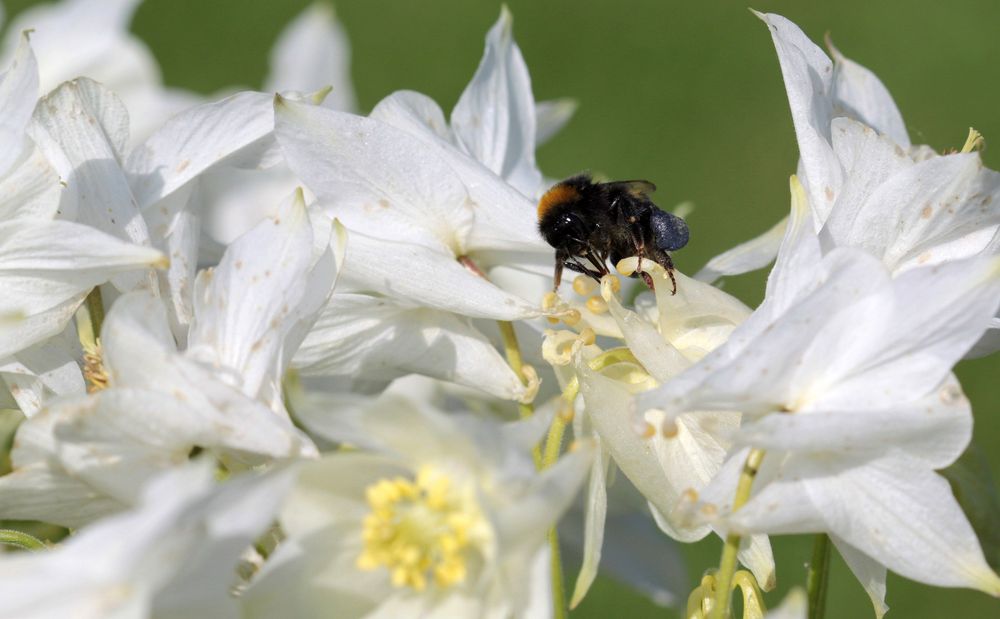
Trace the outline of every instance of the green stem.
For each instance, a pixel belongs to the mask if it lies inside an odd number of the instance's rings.
[[[102,295],[99,286],[95,286],[88,295],[85,302],[90,316],[91,325],[95,342],[99,338],[103,324],[104,316],[105,316]]]
[[[553,606],[554,612],[553,619],[566,619],[568,613],[567,609],[566,596],[561,563],[561,559],[558,540],[557,528],[553,527],[549,530],[548,537],[552,556],[551,567]]]
[[[26,533],[20,531],[8,529],[0,529],[0,544],[13,546],[27,550],[35,551],[45,549],[46,545],[40,540]]]
[[[730,605],[732,584],[737,562],[737,556],[740,544],[740,536],[731,533],[727,535],[716,579],[715,597],[712,612],[713,619],[727,619],[730,615]],[[733,513],[744,505],[749,498],[753,482],[765,453],[763,450],[752,449],[748,455],[739,479],[732,509]]]
[[[500,331],[504,346],[505,353],[508,363],[514,372],[526,386],[528,382],[523,373],[524,363],[512,322],[508,321],[498,321]],[[532,416],[534,412],[533,405],[521,403],[519,407],[520,418],[526,418]]]
[[[815,537],[812,557],[807,574],[808,614],[808,619],[822,619],[825,612],[826,597],[830,558],[829,537],[825,534],[819,534]]]

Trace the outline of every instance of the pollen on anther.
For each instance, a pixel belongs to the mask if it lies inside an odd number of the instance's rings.
[[[601,297],[593,296],[588,299],[586,303],[587,309],[596,314],[605,313],[608,309],[608,305]]]
[[[574,326],[579,323],[581,319],[581,313],[577,310],[573,309],[568,311],[562,316],[562,320],[566,325],[570,326]]]
[[[585,297],[590,295],[597,289],[597,283],[589,277],[582,275],[575,278],[572,285],[574,292],[581,296]]]

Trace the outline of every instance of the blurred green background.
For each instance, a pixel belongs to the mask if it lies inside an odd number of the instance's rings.
[[[776,57],[766,28],[738,2],[586,2],[567,0],[511,0],[516,36],[531,71],[536,99],[573,96],[581,106],[567,129],[539,151],[539,163],[547,176],[562,177],[586,168],[615,178],[647,178],[659,185],[658,202],[666,207],[690,199],[697,208],[689,218],[692,243],[674,258],[681,269],[692,273],[710,257],[768,228],[788,211],[787,181],[798,156]],[[756,3],[757,10],[780,13],[798,23],[816,41],[828,30],[842,52],[874,70],[888,86],[902,111],[913,140],[940,149],[961,147],[970,124],[990,139],[1000,140],[1000,36],[1000,3],[993,1],[838,2],[825,4],[789,1]],[[363,111],[395,89],[413,89],[429,94],[449,111],[480,61],[485,33],[498,15],[500,3],[464,1],[340,0],[335,6],[352,42],[354,82]],[[283,25],[308,4],[308,0],[147,0],[137,13],[132,30],[148,43],[161,64],[165,84],[207,93],[234,86],[259,88],[267,70],[267,53]],[[890,576],[888,595],[891,618],[1000,617],[1000,602],[977,592],[931,588]],[[995,477],[1000,477],[1000,413],[994,389],[1000,363],[995,358],[964,363],[958,371],[976,413],[975,440],[981,445]],[[620,586],[602,579],[572,617],[578,619],[610,616],[673,617]],[[870,602],[838,557],[834,559],[827,618],[871,617]],[[779,538],[774,541],[779,567],[779,588],[767,597],[774,606],[791,586],[803,584],[812,539]],[[684,549],[693,585],[703,569],[716,565],[721,544],[714,538]],[[763,274],[727,281],[727,288],[754,305],[762,297]],[[987,149],[983,157],[990,168],[1000,167],[1000,149]],[[6,0],[9,16],[34,2]]]

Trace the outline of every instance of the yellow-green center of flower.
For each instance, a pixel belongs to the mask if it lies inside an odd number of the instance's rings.
[[[394,586],[423,591],[431,581],[438,587],[446,588],[466,580],[469,559],[479,547],[489,529],[471,491],[459,487],[445,474],[427,466],[418,472],[415,481],[399,477],[379,480],[366,489],[366,497],[371,510],[363,522],[364,547],[356,562],[358,568],[363,570],[388,569]]]

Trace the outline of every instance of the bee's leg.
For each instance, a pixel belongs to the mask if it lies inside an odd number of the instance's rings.
[[[662,252],[663,259],[660,263],[664,268],[670,278],[672,285],[671,295],[675,295],[677,290],[677,285],[674,273],[675,268],[670,255],[666,252]]]
[[[604,257],[592,249],[587,251],[586,257],[594,266],[596,271],[601,275],[597,278],[599,282],[601,277],[610,273],[610,271],[607,266],[606,259],[601,259]]]
[[[565,263],[565,267],[568,269],[588,276],[599,282],[603,274],[603,273],[597,271],[589,268],[580,263],[574,259],[570,260]]]

